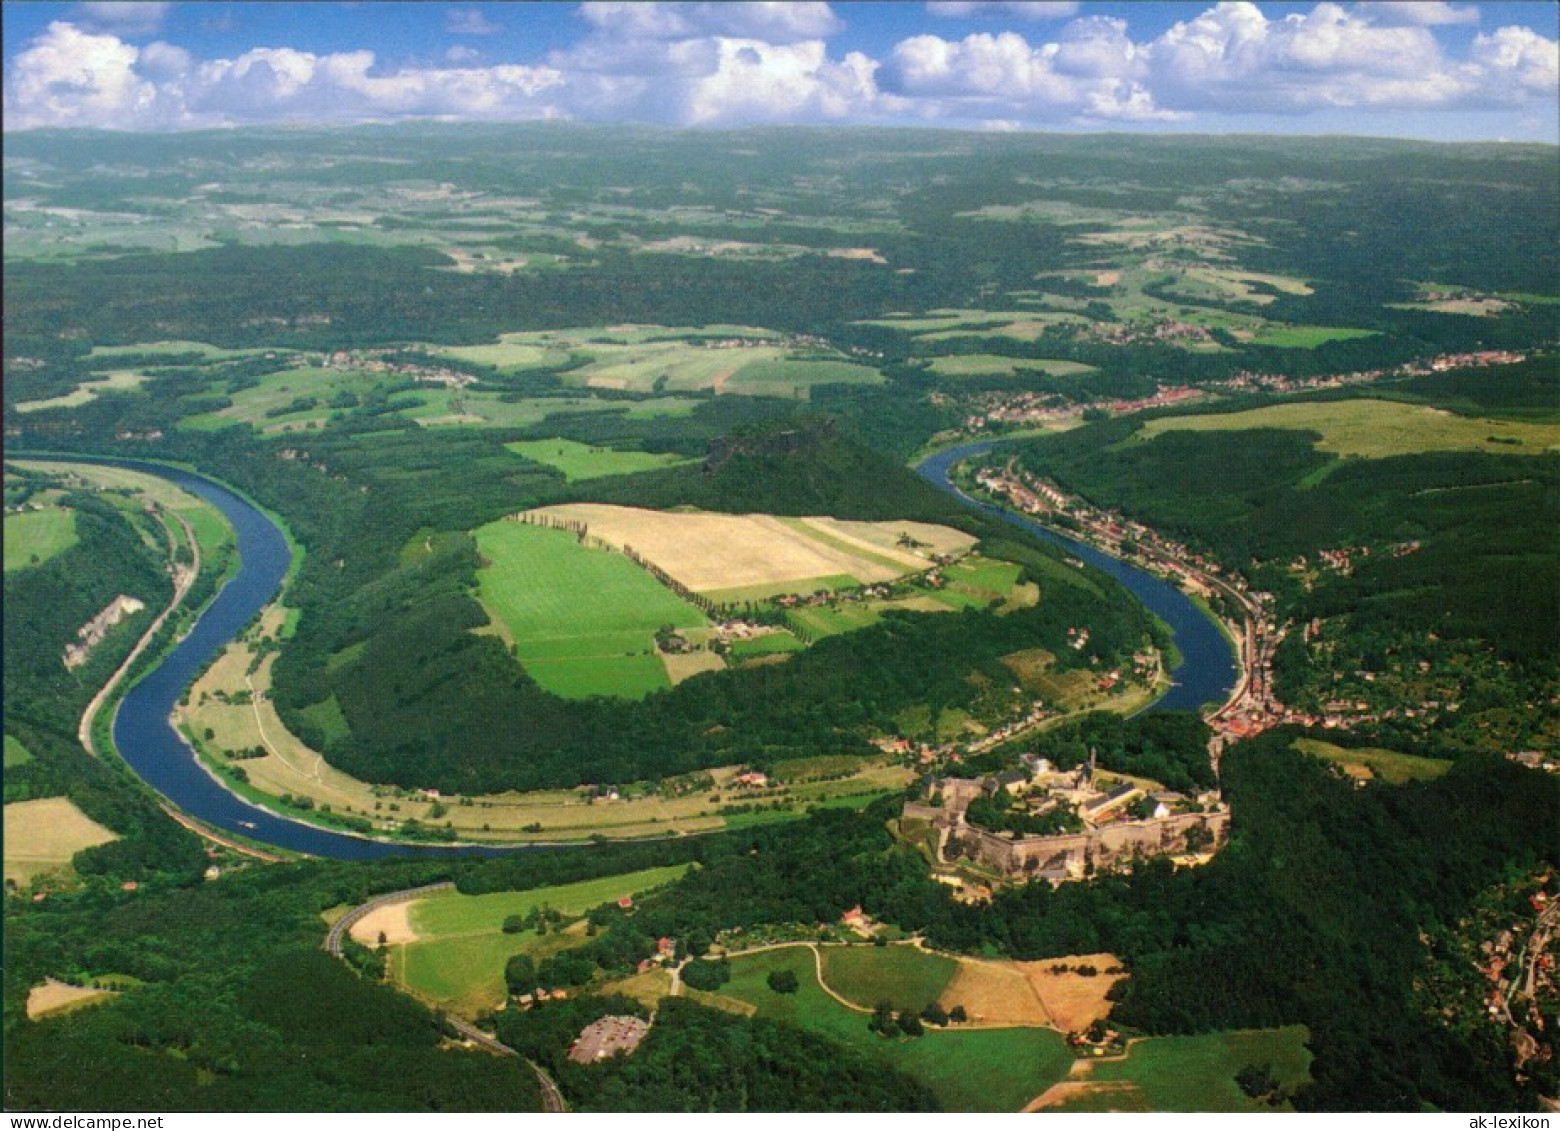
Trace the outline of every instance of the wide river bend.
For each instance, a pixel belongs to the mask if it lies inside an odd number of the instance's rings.
[[[254,505],[211,479],[185,470],[131,460],[27,456],[106,464],[160,477],[218,507],[236,531],[239,567],[183,639],[121,698],[112,722],[113,742],[133,771],[183,812],[207,824],[279,848],[328,858],[366,860],[398,855],[494,854],[525,849],[513,847],[419,845],[379,841],[326,829],[272,813],[233,794],[202,766],[171,720],[179,699],[205,666],[275,598],[289,569],[292,553],[280,528]],[[1182,658],[1171,689],[1153,709],[1192,709],[1225,699],[1237,680],[1233,650],[1213,622],[1180,591],[1150,574],[1022,518],[963,495],[948,479],[954,463],[989,450],[992,444],[975,444],[943,451],[921,463],[917,470],[935,485],[1039,537],[1057,543],[1118,580],[1170,626]]]

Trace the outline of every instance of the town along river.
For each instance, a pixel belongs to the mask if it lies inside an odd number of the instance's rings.
[[[217,506],[236,530],[239,567],[185,637],[123,697],[112,721],[114,743],[133,771],[182,811],[208,824],[280,848],[325,857],[363,861],[395,855],[495,854],[518,849],[483,846],[437,846],[382,842],[314,826],[269,812],[234,795],[205,770],[170,720],[181,696],[204,668],[277,594],[291,562],[291,551],[279,527],[252,504],[208,478],[179,469],[127,460],[56,457],[121,467],[161,477]],[[949,469],[960,460],[989,450],[990,444],[975,444],[945,451],[924,461],[917,470],[936,485],[1040,537],[1061,545],[1120,581],[1171,628],[1182,659],[1171,691],[1155,704],[1155,709],[1192,709],[1227,698],[1237,679],[1232,649],[1213,622],[1180,591],[1152,575],[1022,518],[965,497],[949,480]]]
[[[966,495],[951,481],[951,468],[968,458],[988,452],[996,445],[986,441],[945,450],[923,460],[915,470],[930,482],[964,501],[1033,535],[1066,548],[1072,554],[1117,580],[1170,628],[1181,662],[1172,672],[1172,687],[1149,710],[1197,710],[1208,704],[1224,704],[1237,684],[1238,670],[1233,647],[1213,619],[1173,585],[1156,576],[1030,520]]]

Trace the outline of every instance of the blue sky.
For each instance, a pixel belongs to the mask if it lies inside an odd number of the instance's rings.
[[[38,3],[13,1],[2,5],[6,130],[52,126],[160,130],[280,123],[337,123],[404,119],[645,121],[700,128],[793,123],[921,125],[989,129],[1322,133],[1560,142],[1560,7],[1550,2],[1204,3],[937,2],[921,3]]]

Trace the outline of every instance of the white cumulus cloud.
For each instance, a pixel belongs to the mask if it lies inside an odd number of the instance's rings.
[[[6,82],[5,125],[8,130],[47,126],[121,129],[150,128],[157,125],[159,87],[136,72],[139,49],[113,36],[87,33],[71,24],[57,21],[48,25],[44,33],[11,60]]]
[[[1308,114],[1334,131],[1353,111],[1367,130],[1438,111],[1506,114],[1530,137],[1553,132],[1560,79],[1560,48],[1554,39],[1522,25],[1441,40],[1437,25],[1468,20],[1461,5],[1324,3],[1271,16],[1255,2],[1221,0],[1154,36],[1134,37],[1132,8],[1080,16],[1048,30],[997,28],[961,37],[913,34],[879,56],[830,46],[843,25],[831,6],[820,3],[592,3],[580,7],[577,39],[532,62],[487,63],[505,46],[495,38],[481,54],[461,42],[434,48],[427,61],[387,61],[366,50],[317,53],[284,44],[252,48],[231,58],[201,59],[172,42],[140,40],[79,21],[56,20],[8,59],[4,81],[5,128],[69,127],[173,129],[278,121],[342,122],[410,117],[644,120],[680,125],[734,125],[771,122],[933,122],[987,128],[1214,121],[1225,129],[1254,114],[1269,128],[1278,115],[1304,129]],[[489,27],[481,9],[463,6],[442,13],[460,36]],[[937,11],[995,12],[990,4],[940,4]],[[1025,5],[1031,15],[1072,6]],[[110,4],[110,18],[129,19]]]
[[[1378,25],[1434,26],[1478,23],[1481,15],[1476,7],[1448,3],[1444,0],[1362,0],[1353,6],[1355,11]]]
[[[580,14],[599,32],[626,39],[685,39],[714,36],[752,39],[770,43],[790,43],[828,37],[844,27],[828,3],[786,2],[677,3],[611,2],[606,1],[581,4]]]

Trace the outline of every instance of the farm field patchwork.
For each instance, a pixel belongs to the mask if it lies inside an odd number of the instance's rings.
[[[398,415],[413,420],[426,427],[457,425],[503,428],[527,428],[541,423],[554,415],[588,413],[619,413],[633,420],[661,417],[685,417],[693,412],[697,402],[687,398],[661,397],[630,401],[608,400],[593,396],[519,398],[515,400],[504,399],[506,394],[427,388],[404,393],[395,403],[400,407]]]
[[[1036,1108],[1049,1112],[1088,1113],[1115,1111],[1196,1112],[1252,1112],[1293,1110],[1287,1100],[1273,1107],[1243,1094],[1234,1077],[1244,1067],[1266,1065],[1282,1089],[1289,1090],[1309,1080],[1311,1055],[1306,1043],[1310,1036],[1302,1025],[1274,1029],[1233,1031],[1187,1036],[1144,1039],[1130,1045],[1126,1058],[1079,1061],[1067,1082],[1053,1089]]]
[[[9,572],[44,563],[76,544],[75,512],[67,508],[46,507],[42,509],[4,516],[4,571]]]
[[[843,355],[799,353],[774,331],[738,326],[673,327],[631,325],[503,334],[497,345],[439,348],[443,355],[513,373],[574,363],[558,376],[567,385],[643,394],[709,392],[806,400],[816,384],[881,384],[885,378],[873,368],[847,360]]]
[[[905,332],[925,341],[941,341],[964,337],[1005,337],[1020,341],[1033,341],[1042,336],[1048,326],[1061,323],[1088,325],[1090,320],[1077,313],[1022,310],[936,309],[917,316],[897,315],[881,319],[863,320],[860,324]]]
[[[684,629],[704,626],[704,614],[660,584],[640,567],[617,552],[586,547],[572,532],[501,520],[474,532],[486,565],[478,571],[480,598],[492,617],[503,624],[523,666],[545,689],[571,698],[603,693],[637,697],[670,685],[666,673],[655,654],[654,633],[664,624]]]
[[[839,584],[842,577],[864,584],[890,580],[931,567],[928,550],[903,548],[895,544],[902,534],[929,546],[943,546],[947,552],[970,547],[976,539],[959,532],[919,523],[840,523],[830,519],[782,519],[766,515],[733,515],[710,513],[674,513],[596,504],[572,504],[539,508],[533,515],[583,523],[590,535],[620,549],[626,545],[690,590],[717,601],[750,600],[792,592],[809,592]],[[889,545],[865,540],[863,526],[885,534]]]
[[[203,342],[183,340],[161,340],[118,346],[94,345],[88,356],[88,361],[109,358],[162,355],[169,357],[198,354],[206,361],[221,361],[253,356],[263,352],[289,353],[289,350],[233,349],[219,347]]]
[[[1436,451],[1481,451],[1502,454],[1542,454],[1560,449],[1560,425],[1529,423],[1458,416],[1443,410],[1383,400],[1354,399],[1341,401],[1284,403],[1230,414],[1164,418],[1147,423],[1130,442],[1145,441],[1172,430],[1215,431],[1279,428],[1315,431],[1321,436],[1316,449],[1338,455],[1378,459]]]
[[[259,377],[256,384],[232,394],[230,406],[183,418],[178,427],[199,431],[209,431],[237,424],[248,424],[266,433],[293,431],[325,423],[333,412],[355,406],[362,397],[387,383],[384,375],[348,370],[307,366],[285,369]]]
[[[66,797],[54,797],[13,803],[4,805],[4,834],[3,853],[4,878],[23,886],[42,874],[66,871],[77,852],[119,839],[117,834],[89,818]]]
[[[555,468],[571,482],[616,475],[623,475],[677,465],[692,461],[675,455],[637,451],[622,451],[561,439],[516,442],[505,445],[509,450],[530,460]]]
[[[877,1057],[928,1085],[948,1111],[987,1112],[1017,1111],[1065,1075],[1073,1059],[1062,1035],[1040,1028],[959,1030],[956,1026],[941,1030],[930,1028],[923,1037],[884,1039],[867,1029],[868,1015],[847,1009],[825,993],[818,982],[812,953],[802,945],[736,957],[731,961],[732,977],[720,994],[756,1006],[757,1016],[796,1026]],[[796,975],[800,989],[793,994],[778,994],[767,986],[767,975],[774,970],[789,970]]]

